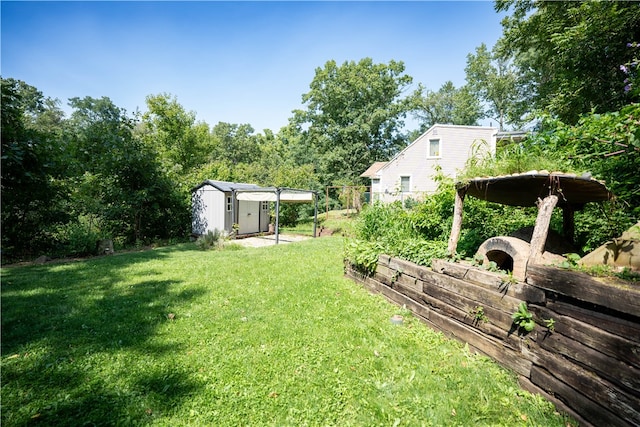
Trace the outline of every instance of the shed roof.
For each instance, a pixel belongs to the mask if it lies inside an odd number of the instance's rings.
[[[533,170],[524,173],[491,177],[479,177],[455,185],[459,189],[466,189],[466,193],[480,199],[512,206],[535,206],[538,199],[553,194],[558,195],[558,206],[570,205],[581,206],[588,202],[612,200],[613,195],[607,188],[604,182],[592,178],[590,174],[579,175],[561,172],[537,171]]]
[[[191,189],[192,192],[206,185],[212,186],[220,191],[226,192],[230,192],[236,190],[250,190],[263,189],[264,187],[259,186],[255,184],[241,183],[229,182],[225,181],[209,180],[205,180],[197,186]]]

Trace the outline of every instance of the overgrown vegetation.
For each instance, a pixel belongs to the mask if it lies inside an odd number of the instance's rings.
[[[525,172],[531,169],[583,173],[605,181],[617,198],[609,202],[588,204],[575,214],[575,246],[579,257],[595,249],[609,239],[617,237],[640,219],[640,105],[633,104],[616,113],[586,116],[575,126],[568,126],[556,120],[544,119],[540,129],[523,141],[499,148],[496,156],[470,160],[460,179],[465,180],[478,176],[495,176]],[[398,203],[387,205],[377,204],[364,209],[355,227],[355,239],[347,245],[346,258],[366,271],[374,270],[380,251],[428,266],[432,257],[442,257],[451,228],[455,190],[453,180],[438,175],[438,191],[406,210]],[[468,197],[465,201],[463,227],[457,250],[459,257],[472,257],[481,243],[490,237],[510,234],[522,228],[535,225],[536,208],[519,208],[491,203]],[[557,232],[562,232],[562,219],[559,212],[555,212],[550,227]]]
[[[410,313],[358,287],[343,277],[340,238],[325,238],[287,245],[237,251],[201,251],[192,243],[71,263],[2,269],[2,346],[1,359],[2,425],[302,425],[537,425],[565,427],[576,423],[557,413],[549,401],[521,390],[514,375],[419,322]],[[394,325],[389,320],[398,313],[404,317],[403,325]]]

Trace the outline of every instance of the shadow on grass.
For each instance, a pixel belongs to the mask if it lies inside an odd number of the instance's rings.
[[[198,297],[204,291],[197,289],[177,290],[180,281],[163,279],[162,272],[144,268],[126,269],[132,265],[166,257],[173,252],[192,249],[180,247],[117,255],[81,262],[6,269],[2,273],[2,372],[2,425],[102,425],[127,424],[151,421],[154,414],[171,410],[197,388],[188,374],[175,367],[135,367],[135,354],[162,358],[166,353],[179,351],[179,344],[150,339],[156,336],[158,328],[170,321],[167,316],[171,307]],[[110,361],[120,356],[124,362],[112,367]],[[109,359],[108,368],[101,367]]]

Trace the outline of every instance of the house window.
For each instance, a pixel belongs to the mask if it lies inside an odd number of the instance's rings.
[[[440,157],[440,151],[441,153],[440,146],[440,140],[438,139],[430,139],[429,142],[429,148],[428,157]]]
[[[226,210],[227,212],[231,212],[232,210],[232,198],[231,196],[227,196],[226,199]]]
[[[406,193],[410,192],[410,177],[408,176],[402,176],[400,177],[401,183],[401,188],[400,188],[402,193]]]
[[[267,201],[262,201],[261,203],[262,211],[268,211],[269,209],[269,202]]]

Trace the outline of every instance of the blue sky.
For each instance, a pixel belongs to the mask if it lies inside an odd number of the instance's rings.
[[[457,86],[463,85],[467,55],[484,42],[490,49],[501,35],[500,16],[493,9],[493,1],[412,2],[10,2],[1,1],[1,76],[20,79],[42,91],[45,96],[61,99],[64,108],[70,97],[107,97],[129,112],[146,110],[145,96],[165,92],[174,95],[184,109],[197,112],[197,119],[213,126],[218,122],[249,123],[259,132],[266,128],[276,131],[286,125],[292,110],[302,108],[301,96],[308,91],[316,69],[331,60],[341,63],[371,57],[375,62],[404,61],[408,75],[429,89],[436,90],[449,79]]]

